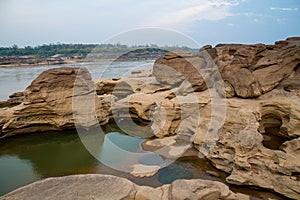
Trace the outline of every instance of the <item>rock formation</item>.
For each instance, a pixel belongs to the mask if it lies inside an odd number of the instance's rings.
[[[209,200],[221,199],[228,200],[234,200],[249,199],[248,196],[230,191],[228,187],[222,183],[213,181],[196,179],[194,180],[179,180],[175,181],[171,184],[164,185],[160,187],[156,188],[145,186],[140,186],[133,183],[126,179],[109,175],[89,174],[91,175],[77,175],[55,178],[50,178],[39,181],[26,186],[11,192],[4,196],[0,197],[1,200],[26,199],[45,199],[46,196],[48,200],[53,199],[111,199],[142,200],[148,199],[149,200],[164,200],[189,199],[194,200],[198,199]]]
[[[291,75],[299,63],[300,61],[299,38],[290,38],[285,41],[276,42],[275,45],[265,45],[261,44],[251,45],[244,45],[234,44],[230,45],[226,44],[220,44],[213,48],[211,46],[207,46],[201,49],[198,56],[180,52],[173,52],[166,54],[163,58],[157,59],[154,65],[153,73],[157,80],[158,81],[170,85],[180,84],[184,80],[188,80],[191,84],[200,86],[200,91],[205,89],[204,74],[200,70],[207,66],[208,59],[203,58],[203,52],[208,53],[219,69],[223,79],[225,81],[234,89],[236,95],[244,98],[257,97],[273,89],[279,85],[281,81]]]
[[[227,178],[227,182],[240,185],[252,185],[270,189],[291,198],[298,199],[300,195],[299,172],[300,168],[299,158],[300,114],[299,87],[300,79],[299,75],[300,57],[300,38],[290,38],[285,41],[277,42],[273,45],[218,45],[214,48],[208,47],[204,48],[211,56],[225,81],[224,88],[227,97],[235,96],[246,98],[260,97],[255,99],[249,99],[233,98],[227,99],[225,124],[218,131],[218,136],[212,141],[211,137],[206,137],[209,132],[206,124],[210,116],[209,111],[209,104],[200,110],[201,115],[208,116],[201,119],[194,140],[195,146],[218,168],[230,174]],[[180,84],[184,78],[188,79],[193,71],[185,70],[182,64],[188,61],[191,55],[166,56],[155,62],[154,69],[154,75],[159,82],[171,85],[173,84],[157,73],[167,74],[172,69],[180,72],[181,78],[176,84]],[[275,140],[272,135],[279,137],[283,142],[276,148],[265,145],[265,140]],[[164,123],[171,125],[168,127],[176,126],[177,121]],[[204,78],[200,79],[200,85]]]
[[[0,137],[2,138],[18,134],[58,130],[73,129],[75,128],[73,115],[72,104],[73,90],[76,78],[80,79],[80,77],[86,81],[85,84],[77,86],[78,90],[82,90],[82,95],[89,92],[90,88],[85,87],[89,84],[93,86],[93,82],[89,73],[87,70],[81,69],[78,75],[79,69],[67,68],[61,68],[57,69],[51,69],[44,72],[35,79],[26,89],[23,93],[14,94],[7,102],[3,102],[0,114]],[[107,123],[110,110],[110,99],[104,98],[98,98],[95,94],[96,110],[98,119],[100,123]],[[16,102],[16,106],[12,106],[12,102]],[[12,100],[17,99],[17,102]],[[84,104],[79,105],[84,107]]]
[[[195,55],[185,52],[171,52],[156,61],[153,67],[153,72],[148,70],[135,72],[128,76],[117,79],[105,79],[98,81],[94,84],[90,79],[89,74],[82,70],[81,76],[87,85],[75,81],[78,69],[64,69],[50,70],[42,74],[25,90],[21,100],[16,101],[18,105],[4,104],[6,108],[1,108],[0,119],[1,137],[30,132],[48,130],[61,130],[74,127],[74,121],[71,106],[74,82],[80,92],[76,94],[80,98],[88,95],[95,100],[96,116],[102,125],[112,118],[119,119],[130,118],[147,125],[153,135],[160,139],[149,140],[146,144],[149,149],[155,148],[158,143],[164,144],[168,143],[168,148],[161,154],[168,156],[180,155],[191,143],[199,150],[199,154],[203,155],[217,168],[228,173],[227,182],[231,184],[255,186],[271,190],[290,198],[300,199],[300,100],[300,38],[290,38],[271,45],[258,44],[254,45],[222,44],[213,48],[208,45],[200,49],[199,54]],[[185,181],[177,181],[167,187],[169,197],[178,198],[186,197],[192,199],[207,193],[196,194],[199,189],[192,187],[196,183],[184,185]],[[217,191],[213,194],[208,192],[206,197],[215,199],[223,195]],[[153,193],[162,198],[161,190],[152,188]],[[137,196],[142,190],[132,189],[133,193]],[[89,118],[82,117],[87,121],[83,126],[89,126]],[[185,190],[184,196],[177,196],[181,190]]]
[[[129,112],[121,117],[131,117],[145,121],[152,121],[151,127],[154,135],[158,137],[165,137],[171,135],[179,135],[183,133],[189,133],[193,139],[194,146],[209,159],[214,166],[228,173],[227,182],[232,184],[256,186],[273,190],[290,198],[298,199],[300,195],[299,175],[300,159],[298,150],[300,145],[299,141],[300,131],[299,71],[300,61],[300,38],[290,38],[285,41],[277,42],[273,45],[217,45],[214,49],[208,46],[200,50],[199,56],[181,52],[170,53],[155,62],[153,70],[153,77],[149,76],[146,86],[141,86],[130,95],[116,102],[118,106],[112,108],[117,110],[129,108]],[[207,68],[210,75],[216,73],[207,67],[208,62],[202,59],[207,56],[202,53],[203,49],[210,55],[218,68],[224,81],[222,88],[216,84],[212,86],[202,74],[207,75],[200,70]],[[220,113],[212,113],[213,102],[211,100],[213,90],[227,97],[224,107],[226,107],[226,113],[224,124]],[[198,109],[201,117],[195,118],[192,114]],[[197,106],[194,101],[190,101],[192,95],[197,96]],[[217,135],[210,135],[211,129],[216,129]],[[152,88],[153,92],[146,91],[145,88]],[[215,120],[209,125],[212,116]],[[186,80],[190,85],[184,86]],[[157,91],[154,88],[164,88]],[[273,144],[280,140],[277,146]],[[192,64],[196,61],[197,65]]]

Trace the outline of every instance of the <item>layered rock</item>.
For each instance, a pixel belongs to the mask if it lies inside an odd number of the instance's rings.
[[[214,166],[230,174],[226,179],[228,183],[243,185],[252,185],[270,189],[282,194],[291,198],[298,199],[300,194],[299,187],[299,172],[300,163],[298,162],[300,158],[298,150],[299,144],[300,103],[299,98],[285,92],[276,91],[272,91],[272,94],[264,95],[257,100],[231,99],[227,101],[227,116],[223,127],[219,132],[219,138],[209,150],[205,149],[207,141],[205,137],[206,132],[200,129],[197,133],[194,142],[199,150],[206,153],[206,157],[211,161]],[[272,135],[282,138],[283,143],[278,147],[265,145],[265,140],[276,140]]]
[[[257,186],[273,190],[290,198],[298,199],[300,195],[299,175],[300,159],[298,150],[300,145],[299,140],[300,133],[299,102],[299,76],[300,52],[299,45],[300,39],[292,38],[285,41],[278,42],[274,45],[219,45],[214,48],[208,46],[204,48],[214,61],[225,81],[223,85],[216,84],[212,88],[210,83],[205,85],[210,85],[209,90],[205,90],[206,87],[199,89],[203,82],[208,80],[203,76],[192,79],[195,75],[197,67],[193,70],[189,60],[198,56],[180,52],[170,53],[155,62],[153,73],[156,83],[171,89],[156,92],[150,95],[145,94],[142,89],[125,98],[129,103],[125,107],[129,108],[129,113],[134,114],[134,118],[152,121],[151,127],[154,134],[158,137],[188,133],[192,136],[194,145],[219,169],[228,173],[227,182],[232,184]],[[226,108],[226,120],[222,121],[222,112],[213,112],[212,110],[216,103],[212,100],[212,91],[216,91],[221,95],[228,97],[224,105],[220,104],[218,106]],[[197,96],[197,101],[190,101],[188,104],[184,103],[190,95]],[[200,70],[208,65],[209,61],[198,65]],[[183,87],[184,81],[190,82],[190,87]],[[198,110],[200,115],[192,116],[194,110]],[[204,58],[206,54],[200,54],[199,59]],[[186,106],[193,108],[185,112]],[[274,145],[275,141],[280,140],[279,145]],[[260,97],[253,99],[243,99],[250,97]],[[126,105],[121,101],[116,101],[122,105]],[[207,72],[214,72],[214,69]]]
[[[0,197],[0,199],[6,200],[19,199],[44,199],[45,197],[50,200],[51,199],[116,199],[139,200],[147,199],[151,200],[186,199],[196,199],[213,200],[217,199],[232,200],[249,199],[249,197],[245,195],[233,193],[226,185],[219,182],[198,179],[192,180],[178,180],[170,184],[155,188],[144,186],[139,186],[126,179],[108,175],[100,175],[93,174],[89,175],[75,175],[57,178],[50,178],[33,183],[11,192],[4,196]]]
[[[207,77],[209,77],[215,72],[209,67],[212,61],[207,54],[199,56],[186,52],[180,51],[168,52],[164,57],[163,57],[156,60],[154,64],[153,70],[153,74],[157,81],[163,84],[168,85],[172,87],[177,87],[183,83],[187,82],[189,86],[193,88],[194,91],[202,91],[207,89]]]
[[[220,44],[213,48],[209,45],[202,48],[197,56],[182,52],[172,52],[167,54],[162,58],[156,60],[153,69],[153,74],[159,82],[171,85],[178,85],[185,80],[189,82],[194,87],[194,91],[201,91],[206,89],[207,80],[205,77],[209,73],[214,73],[214,71],[206,71],[202,70],[209,66],[211,61],[214,61],[220,72],[224,81],[228,82],[234,89],[236,95],[244,98],[257,97],[277,87],[282,81],[293,73],[300,61],[300,38],[290,38],[284,41],[276,42],[275,45],[267,45],[259,44],[253,45],[231,44]]]
[[[228,183],[243,185],[252,185],[270,189],[293,199],[299,199],[300,195],[299,175],[300,159],[298,150],[300,146],[299,139],[300,134],[299,87],[300,45],[300,38],[290,38],[285,41],[277,42],[273,45],[218,45],[214,48],[207,46],[200,51],[199,58],[204,57],[200,54],[205,49],[216,64],[225,82],[223,85],[216,84],[214,88],[209,87],[210,91],[216,90],[222,95],[231,99],[226,99],[226,117],[224,123],[216,117],[216,124],[224,124],[221,128],[207,125],[213,116],[212,111],[213,101],[200,110],[201,116],[194,140],[195,146],[218,168],[230,174],[226,179]],[[159,82],[174,86],[164,75],[160,75],[156,72],[167,74],[173,70],[179,73],[176,84],[180,85],[185,79],[195,85],[189,77],[196,71],[184,70],[184,66],[191,56],[181,56],[177,53],[177,56],[166,56],[155,62],[153,74]],[[160,122],[169,125],[166,129],[177,125],[176,121]],[[210,135],[211,128],[218,128],[217,135]],[[238,98],[231,98],[235,96],[244,98],[255,97],[261,98],[249,100]],[[167,113],[173,116],[179,115],[180,111]],[[274,147],[275,140],[281,140],[280,144]],[[206,79],[200,77],[199,85]],[[188,91],[198,94],[198,89]]]
[[[17,92],[13,93],[12,95],[10,95],[8,100],[4,101],[0,101],[0,108],[9,107],[11,107],[21,104],[24,99],[24,93],[22,92]]]
[[[75,85],[79,93],[77,94],[76,99],[88,93],[94,96],[96,108],[97,117],[100,123],[105,123],[108,121],[108,117],[110,110],[110,99],[97,97],[95,94],[90,92],[95,90],[94,84],[88,71],[83,69],[71,68],[59,68],[57,69],[51,69],[44,72],[40,75],[28,86],[24,92],[17,95],[13,95],[12,98],[7,101],[9,106],[1,108],[0,117],[0,128],[1,138],[18,134],[58,130],[75,129],[73,111],[77,109],[72,106],[72,101],[74,85]],[[16,99],[19,98],[18,105],[11,107],[11,99]],[[81,84],[77,81],[77,86],[75,80],[85,80],[83,84]],[[78,107],[82,107],[86,106],[83,101]]]
[[[264,45],[260,44],[254,45],[217,45],[216,48],[217,56],[215,61],[219,68],[224,79],[228,81],[234,88],[237,96],[244,97],[256,97],[273,89],[280,84],[281,81],[290,75],[300,62],[300,49],[299,44],[300,40],[296,40],[295,37],[282,42],[278,42],[274,45]]]

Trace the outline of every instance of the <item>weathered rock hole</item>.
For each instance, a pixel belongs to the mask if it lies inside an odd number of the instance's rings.
[[[300,172],[292,172],[291,177],[296,180],[299,181],[300,181]]]
[[[281,117],[276,115],[272,113],[273,114],[266,114],[262,116],[262,120],[260,122],[260,126],[258,130],[263,136],[263,146],[265,146],[267,148],[274,150],[279,150],[281,145],[286,141],[288,141],[288,138],[286,138],[280,135],[279,133],[282,125],[282,121]]]
[[[0,137],[4,136],[6,134],[1,131],[2,127],[0,127]]]
[[[297,64],[295,68],[294,67],[294,71],[297,73],[300,73],[300,63],[298,64]]]
[[[230,49],[229,51],[229,55],[234,55],[236,51],[235,49]]]

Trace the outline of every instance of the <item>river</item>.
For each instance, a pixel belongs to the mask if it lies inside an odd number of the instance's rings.
[[[148,60],[144,61],[119,62],[115,62],[85,63],[71,64],[63,65],[58,65],[36,66],[16,67],[4,68],[0,68],[0,101],[6,100],[10,94],[15,92],[22,91],[41,73],[46,70],[54,68],[63,67],[84,67],[88,69],[91,74],[93,80],[104,78],[108,78],[119,77],[128,74],[132,71],[136,70],[149,68],[153,65],[154,61],[152,60]]]

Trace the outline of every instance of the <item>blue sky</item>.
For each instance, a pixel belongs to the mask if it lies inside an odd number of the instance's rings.
[[[101,43],[112,36],[120,33],[139,28],[152,27],[166,28],[180,32],[192,38],[201,45],[207,44],[230,43],[273,43],[277,40],[281,40],[291,36],[300,36],[300,0],[186,0],[182,1],[164,0],[83,0],[0,0],[0,46],[9,46],[16,44],[20,46],[31,45],[36,45],[60,42],[63,43]]]

